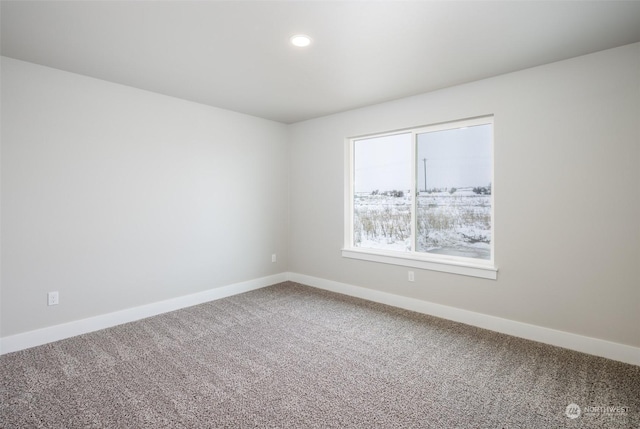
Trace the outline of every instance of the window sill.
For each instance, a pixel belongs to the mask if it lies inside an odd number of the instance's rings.
[[[477,264],[456,260],[436,260],[426,256],[423,258],[415,254],[409,255],[405,255],[371,249],[361,249],[347,248],[342,250],[342,256],[348,258],[389,264],[456,274],[482,278],[496,280],[497,278],[497,268],[489,264]]]

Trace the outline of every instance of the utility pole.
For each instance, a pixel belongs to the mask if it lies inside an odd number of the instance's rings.
[[[427,173],[426,166],[427,158],[423,158],[424,168],[424,191],[427,192]]]

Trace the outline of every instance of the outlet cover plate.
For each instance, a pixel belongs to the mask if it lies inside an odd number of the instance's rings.
[[[59,304],[59,295],[58,291],[53,291],[55,292],[49,292],[48,295],[48,305],[50,306]]]

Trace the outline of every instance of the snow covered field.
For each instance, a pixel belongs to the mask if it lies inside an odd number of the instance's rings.
[[[418,196],[416,209],[417,225],[417,242],[416,251],[484,259],[490,259],[491,227],[491,196],[476,193],[470,187],[456,190],[427,193],[423,192]],[[412,250],[411,235],[411,197],[408,192],[396,192],[392,194],[356,194],[354,202],[354,246],[359,247],[403,251]]]

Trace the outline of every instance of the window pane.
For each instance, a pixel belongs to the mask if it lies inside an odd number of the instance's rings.
[[[355,140],[354,142],[354,206],[353,246],[358,247],[404,251],[411,251],[411,167],[412,163],[411,148],[411,133]]]
[[[416,251],[423,252],[490,260],[492,234],[491,225],[492,127],[490,124],[417,134],[417,157],[416,161],[417,185],[419,190],[416,206],[417,231],[416,236]]]

